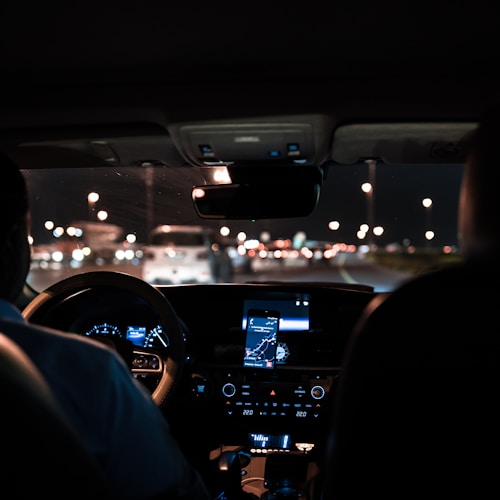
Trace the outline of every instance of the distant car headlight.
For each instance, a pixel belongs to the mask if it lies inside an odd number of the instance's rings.
[[[56,262],[62,262],[64,257],[63,253],[60,251],[54,251],[51,256],[53,261]]]
[[[72,259],[76,261],[81,262],[84,260],[85,256],[84,252],[80,249],[74,249],[72,252]]]

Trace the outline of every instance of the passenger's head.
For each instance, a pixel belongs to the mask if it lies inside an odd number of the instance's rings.
[[[21,295],[26,276],[29,271],[31,248],[28,240],[29,218],[29,209],[27,189],[24,177],[18,168],[9,157],[0,152],[0,297],[13,302]]]
[[[481,118],[478,128],[474,132],[470,141],[461,188],[458,217],[458,233],[460,249],[465,261],[480,260],[500,255],[500,109],[500,105],[495,105],[486,111]]]

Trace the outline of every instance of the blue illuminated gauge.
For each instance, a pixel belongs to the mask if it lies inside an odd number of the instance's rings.
[[[114,325],[107,323],[102,323],[95,325],[89,330],[83,334],[87,336],[112,337],[122,337],[122,334],[119,328]]]
[[[167,348],[169,345],[169,341],[168,337],[163,330],[162,325],[158,325],[149,331],[144,340],[144,347],[161,348]]]
[[[275,357],[278,362],[285,362],[288,357],[290,353],[289,350],[288,346],[284,343],[282,342],[278,342]]]

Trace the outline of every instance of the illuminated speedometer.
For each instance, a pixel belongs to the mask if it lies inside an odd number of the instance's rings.
[[[169,341],[168,337],[163,330],[162,325],[158,325],[150,330],[146,336],[144,342],[144,347],[148,347],[159,348],[157,347],[166,348],[169,346]]]
[[[119,328],[114,325],[105,322],[105,323],[96,324],[89,330],[83,334],[87,336],[112,337],[122,337],[122,334]]]

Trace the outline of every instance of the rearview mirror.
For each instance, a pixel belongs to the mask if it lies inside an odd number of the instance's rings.
[[[320,189],[320,184],[316,182],[295,183],[285,182],[267,182],[265,183],[249,183],[197,186],[192,189],[192,196],[194,205],[199,217],[207,219],[243,219],[250,220],[280,218],[305,217],[310,214],[319,201]]]

